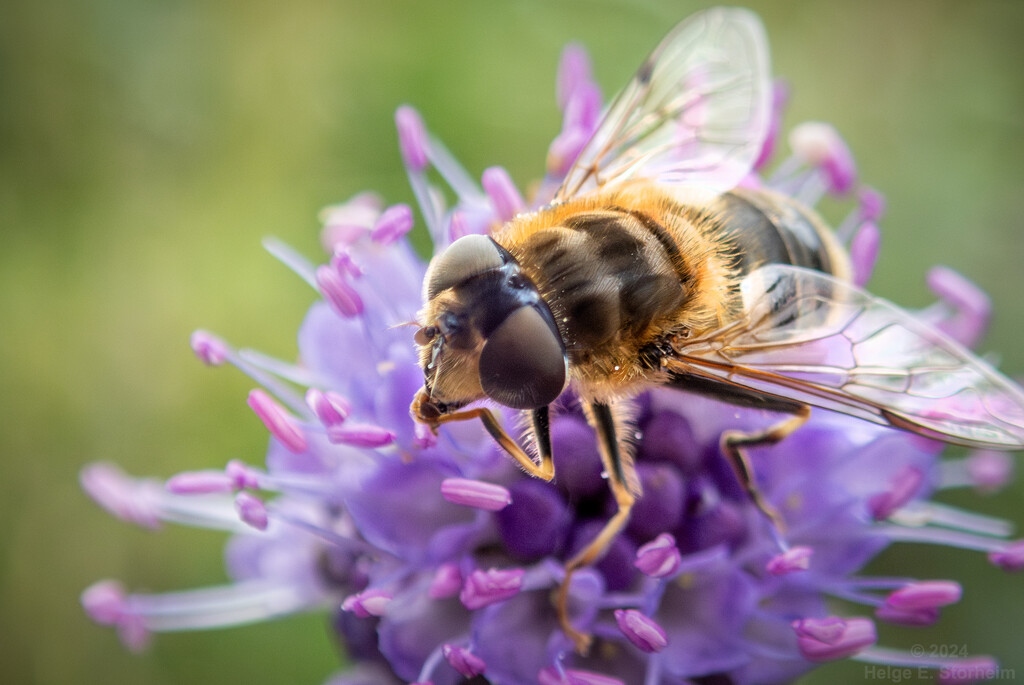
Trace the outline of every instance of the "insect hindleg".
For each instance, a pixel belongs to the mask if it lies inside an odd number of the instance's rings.
[[[784,531],[784,523],[778,511],[765,499],[757,486],[754,472],[745,448],[773,445],[781,441],[805,423],[810,418],[810,407],[806,405],[799,405],[790,417],[761,431],[754,433],[747,433],[736,430],[725,431],[720,437],[720,447],[733,469],[740,483],[758,509],[768,517],[779,531]]]
[[[579,654],[587,654],[592,637],[577,630],[570,623],[568,613],[568,594],[572,575],[578,569],[599,560],[628,521],[631,509],[637,497],[632,488],[636,488],[637,478],[632,461],[624,456],[620,449],[611,408],[607,404],[594,403],[589,406],[588,417],[596,430],[604,469],[617,506],[617,511],[590,543],[566,563],[565,576],[558,590],[556,605],[560,622],[564,631],[573,641]]]

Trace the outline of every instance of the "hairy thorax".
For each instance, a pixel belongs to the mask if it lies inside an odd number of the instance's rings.
[[[697,206],[684,204],[655,186],[637,186],[601,193],[516,218],[492,237],[515,256],[551,310],[566,345],[574,385],[584,399],[608,400],[635,392],[639,384],[656,381],[660,370],[642,362],[642,350],[663,340],[697,334],[723,324],[735,304],[735,272],[731,246],[714,237],[720,232],[707,212]]]

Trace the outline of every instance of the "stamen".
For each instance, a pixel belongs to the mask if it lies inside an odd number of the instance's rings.
[[[95,463],[86,466],[80,473],[80,483],[84,491],[103,508],[118,518],[152,529],[158,528],[160,524],[159,505],[162,488],[155,480],[138,480],[130,478],[118,467],[109,463]]]
[[[351,405],[347,399],[335,392],[329,390],[325,392],[315,388],[310,388],[307,392],[305,397],[307,405],[323,425],[328,428],[342,424],[351,412]]]
[[[469,234],[468,226],[464,212],[458,209],[454,209],[449,216],[449,230],[450,240],[453,242],[464,236]]]
[[[98,623],[106,625],[114,625],[124,612],[125,596],[124,587],[118,582],[111,579],[94,583],[81,594],[81,603],[92,620]]]
[[[263,531],[267,529],[268,525],[268,513],[265,505],[262,500],[248,492],[243,491],[238,493],[235,498],[235,507],[241,520],[250,526],[258,530]]]
[[[306,439],[301,429],[292,417],[265,392],[260,389],[254,389],[249,394],[247,402],[271,433],[275,437],[292,452],[298,454],[306,451],[307,447]]]
[[[130,651],[141,651],[149,644],[151,636],[140,618],[132,613],[129,602],[122,586],[115,581],[101,581],[87,588],[81,595],[81,604],[92,620],[101,625],[115,626],[122,642]]]
[[[876,224],[867,220],[860,227],[854,236],[850,245],[850,255],[853,272],[853,283],[861,288],[869,281],[874,269],[880,249],[881,233]]]
[[[1018,572],[1024,569],[1024,539],[1014,542],[989,554],[988,558],[994,564],[1007,571],[1014,572]]]
[[[790,91],[788,84],[780,80],[776,80],[773,85],[771,115],[770,116],[768,130],[759,155],[753,166],[753,170],[761,170],[773,157],[781,129],[783,113],[789,101]]]
[[[563,49],[557,69],[556,82],[556,99],[559,109],[565,110],[571,97],[579,86],[592,82],[590,62],[587,51],[581,45],[570,43]]]
[[[619,628],[629,641],[643,651],[649,653],[659,652],[667,646],[668,642],[667,636],[663,628],[652,619],[635,609],[614,611],[614,617]]]
[[[821,619],[808,618],[792,621],[792,626],[797,635],[797,644],[802,656],[811,662],[823,662],[847,658],[874,644],[878,640],[874,624],[870,619],[859,617],[844,619],[837,617],[828,617]]]
[[[869,512],[874,520],[879,521],[889,517],[892,513],[912,500],[919,489],[924,480],[924,473],[915,466],[907,466],[895,475],[889,485],[889,490],[872,496],[868,501]]]
[[[189,342],[197,357],[206,364],[210,366],[218,366],[224,363],[230,354],[230,348],[222,339],[202,329],[193,332]]]
[[[585,51],[577,46],[568,46],[563,52],[560,62],[556,94],[559,107],[563,112],[563,123],[561,133],[550,143],[546,164],[548,178],[539,193],[542,201],[550,198],[559,179],[565,175],[593,133],[598,121],[602,107],[601,91],[593,81],[590,72],[589,60]]]
[[[237,459],[229,461],[225,468],[225,474],[231,479],[235,489],[239,490],[246,489],[259,489],[260,485],[259,480],[263,474]]]
[[[805,122],[793,128],[789,138],[790,145],[796,154],[802,158],[808,165],[821,169],[827,178],[829,192],[839,194],[847,193],[856,182],[857,174],[853,157],[845,142],[831,125],[820,122]]]
[[[486,671],[486,663],[481,659],[465,648],[448,644],[442,646],[442,653],[444,657],[453,668],[466,678],[473,678],[482,674]]]
[[[768,561],[765,568],[767,572],[773,575],[783,575],[808,569],[813,551],[811,548],[804,546],[795,546],[782,553],[778,554]]]
[[[391,444],[396,438],[396,433],[377,425],[347,422],[342,425],[327,426],[327,437],[330,442],[336,444],[344,444],[357,447],[378,448]]]
[[[951,269],[937,265],[929,271],[927,277],[928,287],[947,305],[953,309],[952,313],[941,317],[936,323],[939,328],[965,346],[971,348],[977,344],[988,328],[991,316],[991,301],[987,294],[970,281]]]
[[[463,584],[463,578],[458,566],[452,563],[444,563],[437,568],[428,591],[428,596],[433,599],[442,599],[454,596],[458,594]]]
[[[912,583],[891,593],[886,600],[887,604],[893,608],[907,610],[941,607],[958,602],[962,595],[962,587],[954,581],[941,581],[935,580]]]
[[[363,271],[353,258],[350,252],[346,249],[342,249],[333,251],[329,264],[333,268],[344,278],[360,278],[364,275]]]
[[[326,207],[320,213],[319,217],[323,226],[320,237],[322,246],[328,254],[345,249],[367,234],[382,210],[382,201],[375,192],[362,192],[341,204]],[[312,268],[308,272],[312,277]]]
[[[412,210],[408,205],[398,204],[390,207],[383,212],[375,224],[371,232],[371,240],[382,245],[391,245],[407,234],[412,228],[414,223]]]
[[[521,569],[492,569],[485,571],[477,569],[472,572],[467,579],[459,596],[464,606],[471,610],[478,609],[510,598],[518,594],[522,586],[523,577],[525,572]]]
[[[229,493],[235,491],[234,482],[224,471],[208,470],[178,473],[167,480],[165,486],[168,491],[175,494],[186,495],[220,493]]]
[[[396,112],[395,120],[398,131],[400,150],[405,164],[410,185],[436,249],[446,244],[447,237],[441,220],[444,213],[444,198],[429,182],[425,173],[431,156],[430,141],[419,113],[410,106],[400,106]]]
[[[525,203],[514,183],[504,168],[495,166],[485,170],[482,177],[482,184],[484,189],[495,209],[496,214],[501,221],[508,221],[524,209]]]
[[[673,576],[680,567],[681,561],[681,555],[673,536],[668,533],[662,533],[653,540],[640,547],[637,552],[634,566],[646,575],[657,578]]]
[[[364,306],[361,296],[345,280],[337,270],[328,265],[322,265],[316,269],[315,276],[317,286],[319,291],[335,311],[342,317],[349,318],[356,316],[362,313]]]
[[[385,615],[388,606],[393,599],[393,595],[385,591],[377,589],[369,589],[362,592],[348,596],[343,601],[341,607],[343,611],[349,611],[361,618],[366,618],[372,616],[380,617]]]
[[[450,502],[487,511],[498,511],[511,504],[512,500],[509,490],[499,485],[476,480],[461,478],[448,478],[442,481],[440,490],[443,497]]]
[[[566,174],[593,133],[581,127],[572,127],[566,129],[553,140],[547,154],[546,165],[547,173],[553,176],[560,177]]]
[[[865,222],[876,222],[884,215],[886,207],[884,195],[871,187],[863,186],[858,190],[859,213],[860,219]]]
[[[418,112],[410,106],[402,106],[397,109],[395,116],[395,121],[398,132],[400,150],[406,166],[413,172],[421,172],[427,167],[428,162],[426,129]]]
[[[578,84],[571,96],[564,111],[562,132],[576,131],[585,133],[589,136],[593,134],[600,117],[602,106],[600,89],[592,82]]]
[[[1012,457],[1008,453],[991,450],[977,450],[966,459],[966,467],[972,483],[980,492],[991,493],[997,491],[1003,487],[1013,478],[1015,465]]]

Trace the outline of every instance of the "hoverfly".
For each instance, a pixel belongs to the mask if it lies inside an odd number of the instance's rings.
[[[411,405],[414,418],[431,426],[477,418],[527,473],[550,481],[555,476],[549,432],[549,405],[571,385],[598,437],[601,456],[618,509],[593,541],[569,561],[556,602],[562,627],[583,653],[590,638],[572,627],[567,613],[568,587],[573,571],[598,559],[625,524],[640,490],[628,442],[622,439],[622,402],[651,385],[669,386],[737,405],[783,413],[787,419],[755,435],[730,430],[721,439],[722,450],[755,504],[778,524],[778,516],[758,492],[744,448],[777,443],[806,421],[813,405],[954,444],[1010,450],[1024,449],[1024,390],[929,324],[851,284],[849,257],[815,211],[769,190],[740,187],[760,153],[769,123],[771,87],[765,35],[757,16],[743,9],[711,9],[680,23],[659,45],[609,107],[548,207],[515,217],[489,234],[462,237],[433,259],[427,272],[417,338],[425,382]],[[483,398],[529,414],[536,458],[508,435],[487,407],[464,407]]]

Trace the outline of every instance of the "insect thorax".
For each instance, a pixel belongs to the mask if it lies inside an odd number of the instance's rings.
[[[517,219],[493,237],[514,255],[550,307],[565,342],[573,375],[578,381],[620,387],[649,377],[651,369],[640,362],[640,351],[651,342],[684,330],[704,330],[721,324],[731,306],[734,276],[727,245],[716,244],[707,234],[713,230],[705,212],[675,202],[667,194],[651,188],[634,188],[614,193],[600,194]]]

